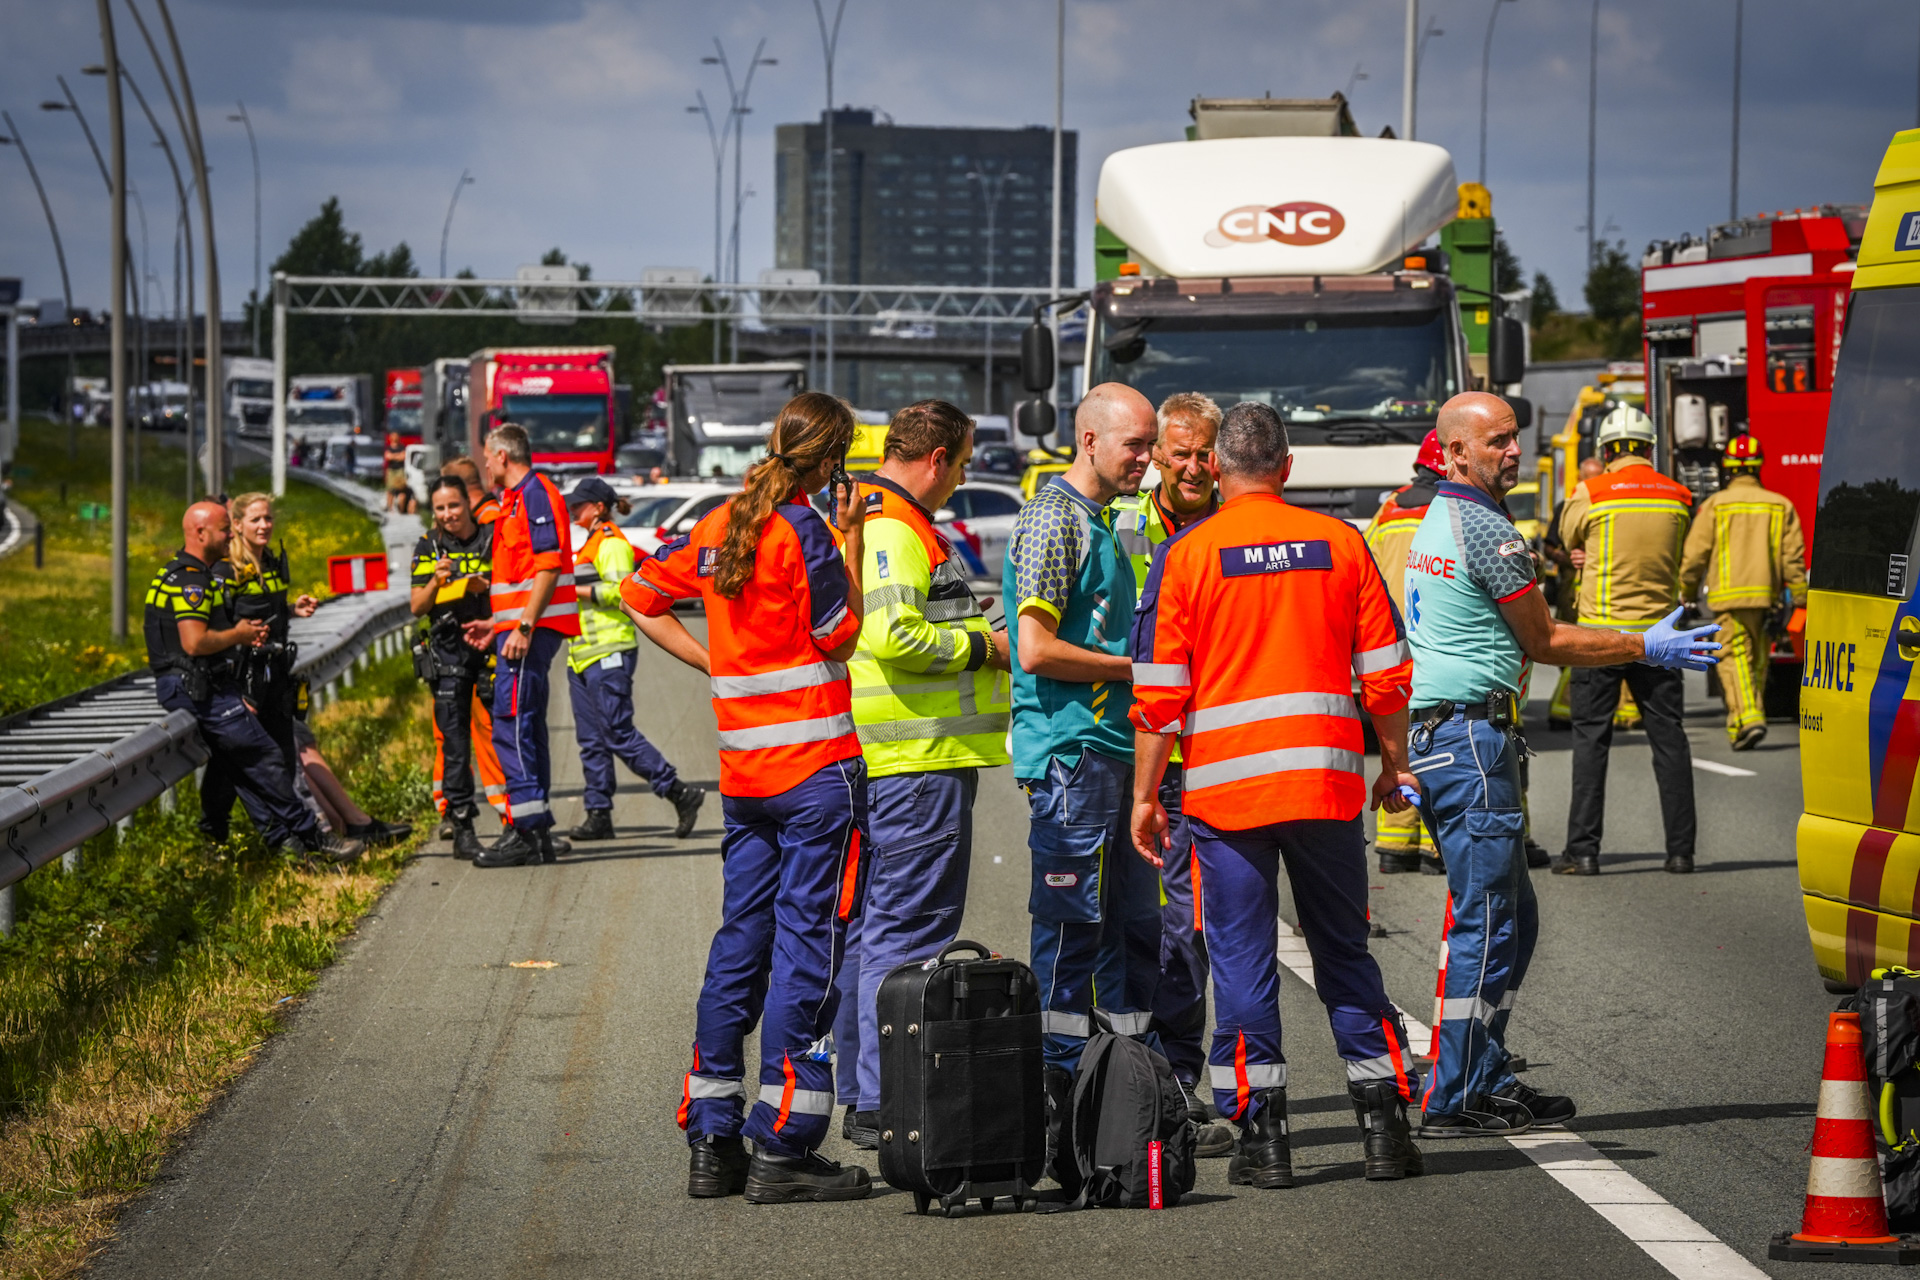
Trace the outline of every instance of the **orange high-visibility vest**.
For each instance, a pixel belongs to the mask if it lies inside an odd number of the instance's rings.
[[[639,565],[621,587],[623,600],[645,616],[661,616],[679,599],[703,598],[707,617],[711,684],[720,740],[721,790],[726,796],[761,797],[782,794],[830,763],[860,756],[846,665],[825,656],[857,633],[860,619],[848,606],[850,587],[846,567],[830,526],[804,500],[778,506],[762,529],[750,578],[732,600],[713,591],[715,555],[725,536],[731,501],[703,517],[690,533],[669,543]]]
[[[1351,687],[1356,676],[1366,712],[1387,715],[1407,707],[1413,667],[1402,624],[1362,535],[1344,521],[1290,505],[1276,495],[1255,493],[1233,498],[1215,514],[1166,542],[1143,590],[1133,628],[1134,725],[1150,733],[1180,732],[1184,760],[1185,812],[1217,828],[1241,830],[1293,819],[1353,819],[1366,801],[1363,730]]]
[[[497,632],[515,629],[531,597],[534,573],[549,570],[558,571],[558,583],[536,626],[571,637],[579,633],[569,525],[564,502],[552,482],[532,470],[518,484],[507,489],[501,498],[499,514],[494,521],[491,599],[493,628]]]

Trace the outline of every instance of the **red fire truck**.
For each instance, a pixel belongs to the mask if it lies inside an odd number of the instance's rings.
[[[1811,549],[1828,412],[1853,270],[1866,217],[1865,206],[1822,206],[1742,219],[1710,228],[1706,240],[1652,243],[1642,261],[1642,303],[1647,407],[1659,433],[1659,465],[1703,498],[1721,487],[1720,459],[1731,437],[1750,433],[1764,448],[1761,482],[1793,501]],[[1799,680],[1781,667],[1797,668],[1803,657],[1797,639],[1776,644],[1767,697],[1769,714],[1791,714]]]
[[[1732,221],[1710,229],[1706,241],[1655,242],[1643,259],[1642,302],[1647,380],[1647,408],[1660,432],[1663,467],[1702,497],[1720,488],[1719,460],[1731,436],[1750,432],[1766,451],[1761,483],[1793,500],[1811,542],[1827,415],[1854,261],[1865,220],[1865,206],[1826,206]]]
[[[469,450],[478,458],[485,433],[496,422],[511,421],[528,430],[535,466],[551,475],[607,473],[614,469],[617,415],[613,369],[614,349],[610,347],[484,349],[470,356],[467,403]]]
[[[417,368],[387,370],[384,380],[384,431],[399,433],[403,444],[416,444],[422,442],[422,385],[421,370]]]

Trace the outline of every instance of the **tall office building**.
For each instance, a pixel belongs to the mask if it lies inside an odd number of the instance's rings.
[[[869,110],[842,109],[834,113],[834,246],[832,279],[834,283],[1044,286],[1049,280],[1053,138],[1051,128],[901,127]],[[825,124],[821,122],[778,126],[776,161],[776,259],[778,267],[826,270]],[[1061,278],[1063,287],[1073,283],[1077,135],[1070,130],[1063,135]],[[989,264],[989,205],[993,232]]]

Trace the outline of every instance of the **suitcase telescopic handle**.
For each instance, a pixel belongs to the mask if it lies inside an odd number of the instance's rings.
[[[975,941],[960,938],[941,950],[936,958],[936,962],[944,962],[955,952],[965,949],[973,951],[977,956],[983,959],[991,959],[993,955],[989,948]]]

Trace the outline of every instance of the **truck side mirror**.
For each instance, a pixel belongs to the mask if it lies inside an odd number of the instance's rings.
[[[1489,390],[1519,382],[1524,378],[1526,333],[1524,325],[1519,318],[1497,312],[1489,328],[1488,373]]]
[[[1533,418],[1533,406],[1528,398],[1516,396],[1507,396],[1503,398],[1513,412],[1518,430],[1524,431],[1530,428]]]
[[[1014,415],[1016,429],[1022,434],[1039,438],[1051,435],[1055,429],[1056,417],[1053,406],[1046,399],[1030,399],[1017,402]]]
[[[1024,388],[1031,393],[1043,394],[1052,389],[1055,383],[1055,357],[1052,334],[1045,325],[1036,320],[1023,331],[1021,341],[1021,377]]]

